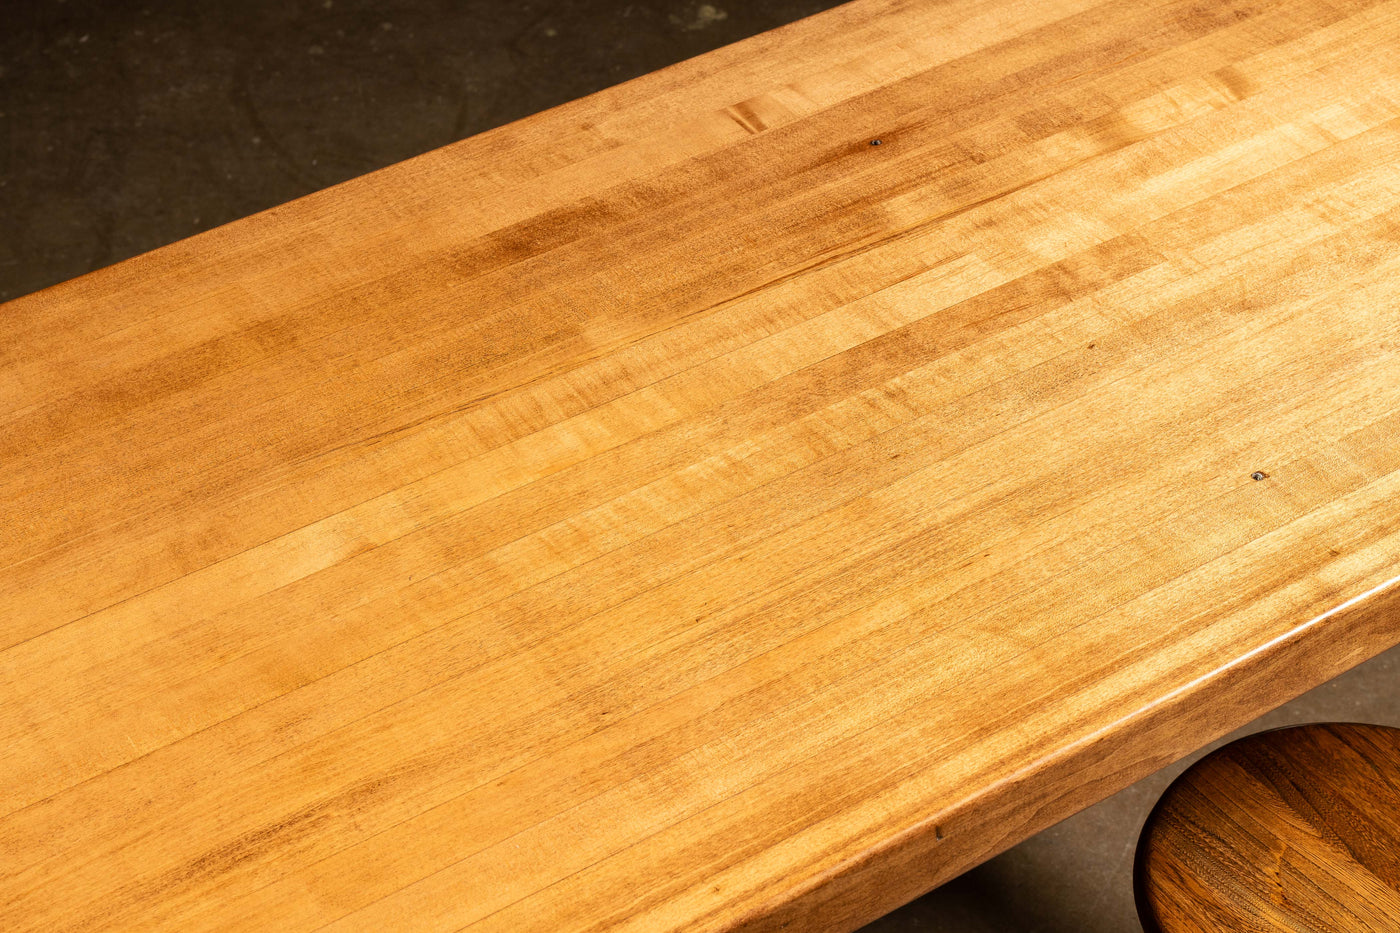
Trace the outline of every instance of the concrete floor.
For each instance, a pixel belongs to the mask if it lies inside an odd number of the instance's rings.
[[[188,4],[102,0],[11,0],[0,7],[0,300],[12,298],[834,5],[822,0],[751,0],[747,3],[601,0],[472,0],[250,0]],[[1185,761],[1058,825],[866,929],[865,933],[1005,933],[1132,933],[1137,930],[1129,882],[1132,850],[1147,810]],[[1400,649],[1377,658],[1260,720],[1244,731],[1314,720],[1356,720],[1400,725]]]
[[[0,294],[0,302],[97,268],[836,5],[828,0],[762,0],[743,3],[597,0],[224,0],[196,3],[127,0],[0,0]]]

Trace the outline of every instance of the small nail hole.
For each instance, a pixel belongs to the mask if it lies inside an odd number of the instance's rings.
[[[883,140],[878,138],[870,141],[870,146],[878,146],[882,145]]]
[[[1263,472],[1254,472],[1251,477],[1255,481],[1261,481],[1267,477],[1267,474]]]

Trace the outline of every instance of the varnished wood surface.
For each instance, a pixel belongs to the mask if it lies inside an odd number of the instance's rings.
[[[1139,908],[1149,933],[1231,933],[1235,931],[1277,931],[1281,933],[1392,933],[1400,929],[1400,730],[1370,725],[1327,724],[1291,728],[1250,736],[1218,750],[1193,766],[1169,788],[1144,828],[1137,864]]]
[[[1393,2],[861,1],[21,300],[0,312],[0,930],[849,930],[1400,639],[1392,579],[1400,572],[1400,4]]]

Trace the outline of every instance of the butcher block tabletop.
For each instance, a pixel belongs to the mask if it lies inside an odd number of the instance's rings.
[[[1400,299],[1400,3],[1359,0],[861,0],[0,307],[0,931],[848,931],[1400,640]]]

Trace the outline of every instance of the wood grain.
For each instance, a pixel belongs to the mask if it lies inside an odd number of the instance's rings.
[[[1400,313],[1400,2],[860,1],[3,306],[0,370],[0,930],[850,930],[1400,639]]]
[[[1202,759],[1171,786],[1145,825],[1136,866],[1139,907],[1146,928],[1154,933],[1215,933],[1219,931],[1279,931],[1283,933],[1391,933],[1400,928],[1400,730],[1380,726],[1327,724],[1277,730],[1240,739]]]

